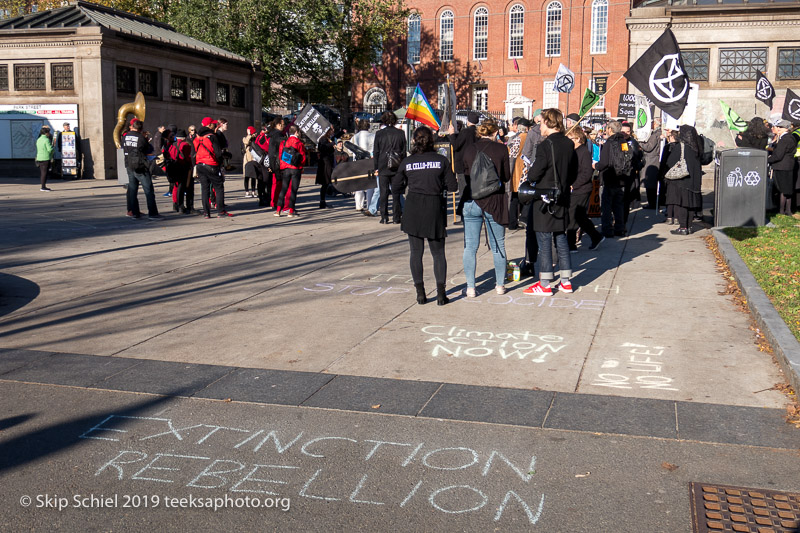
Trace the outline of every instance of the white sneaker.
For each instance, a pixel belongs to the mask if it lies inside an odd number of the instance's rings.
[[[469,286],[466,290],[466,297],[469,298],[476,298],[477,296],[477,292],[475,288],[471,288]]]
[[[505,286],[496,286],[495,290],[498,295],[503,295],[507,292]]]

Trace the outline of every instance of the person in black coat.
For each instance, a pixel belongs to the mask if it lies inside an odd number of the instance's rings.
[[[580,228],[583,232],[591,237],[591,243],[590,250],[595,250],[606,239],[598,231],[588,215],[588,209],[593,189],[593,174],[592,157],[587,144],[587,138],[585,132],[579,128],[574,128],[568,133],[568,138],[573,141],[577,162],[577,175],[571,191],[569,219],[569,228],[567,232],[568,243],[570,251],[577,250],[577,229]]]
[[[681,235],[687,235],[691,233],[691,223],[694,213],[702,210],[702,197],[701,193],[702,173],[702,166],[699,159],[699,155],[702,151],[702,144],[694,127],[687,125],[682,125],[679,130],[677,143],[671,145],[666,161],[666,169],[672,168],[681,158],[681,146],[689,174],[686,178],[675,180],[670,180],[667,188],[666,199],[668,205],[674,205],[673,212],[679,228],[671,231],[672,234]]]
[[[331,181],[331,176],[334,165],[334,155],[335,149],[330,136],[334,133],[332,128],[318,140],[318,148],[319,156],[315,183],[321,186],[320,191],[320,201],[319,208],[323,209],[327,207],[326,200],[326,193]]]
[[[454,159],[453,164],[458,182],[459,197],[461,197],[466,186],[464,164],[463,159],[466,148],[476,142],[477,138],[476,129],[477,125],[480,121],[480,115],[476,112],[470,112],[467,116],[467,127],[463,128],[456,134],[450,134],[450,138],[452,145]]]
[[[446,223],[447,219],[445,190],[452,192],[457,191],[457,181],[452,172],[449,159],[435,152],[434,144],[435,136],[430,128],[423,126],[414,131],[413,140],[414,144],[410,156],[404,159],[399,168],[397,175],[407,183],[408,193],[401,228],[408,236],[410,251],[410,267],[416,290],[417,302],[422,305],[428,301],[424,287],[422,258],[424,250],[424,240],[427,239],[433,260],[437,291],[437,302],[439,306],[448,303],[445,286],[447,266],[445,254]]]
[[[797,142],[795,138],[789,131],[792,125],[789,121],[779,120],[772,124],[772,130],[777,140],[776,144],[768,158],[768,163],[772,166],[774,184],[781,196],[779,213],[792,217],[791,207],[792,197],[794,193],[795,153],[797,146]]]
[[[537,190],[559,190],[558,201],[546,201],[542,198],[535,199],[532,204],[533,224],[539,249],[538,253],[539,281],[523,291],[524,293],[545,296],[552,296],[550,284],[554,278],[552,255],[552,243],[555,236],[560,272],[559,290],[566,293],[574,292],[570,280],[572,274],[569,248],[566,234],[569,224],[570,188],[576,179],[578,166],[573,142],[564,135],[563,114],[557,109],[547,109],[542,113],[541,132],[545,138],[536,148],[536,157],[528,175],[528,181],[532,183]]]
[[[381,117],[382,129],[375,134],[373,149],[375,168],[379,178],[380,198],[381,224],[389,223],[388,195],[391,189],[393,204],[392,211],[394,224],[401,224],[401,197],[404,191],[404,184],[402,178],[397,178],[397,167],[391,163],[399,163],[406,155],[406,139],[402,131],[394,127],[397,122],[397,118],[392,111],[385,111]]]

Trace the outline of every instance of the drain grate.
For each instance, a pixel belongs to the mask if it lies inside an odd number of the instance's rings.
[[[720,532],[763,533],[800,533],[800,493],[795,493],[740,487],[691,482],[690,487],[694,533]]]

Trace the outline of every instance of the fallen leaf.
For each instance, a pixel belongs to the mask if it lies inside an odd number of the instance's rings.
[[[589,476],[590,474],[590,472],[586,472],[585,474],[576,474],[575,477],[578,478],[584,478]]]
[[[230,402],[233,400],[230,398],[226,398],[226,399],[222,401],[226,402]]]
[[[377,404],[370,406],[374,409],[377,409],[381,407],[381,404]]]
[[[678,465],[666,462],[662,462],[661,467],[669,471],[673,471],[679,468]]]

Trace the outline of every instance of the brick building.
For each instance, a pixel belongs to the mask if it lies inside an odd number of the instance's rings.
[[[407,3],[413,12],[408,21],[408,36],[400,43],[387,43],[380,62],[366,80],[357,84],[352,91],[352,106],[374,112],[388,108],[395,109],[405,105],[418,82],[433,106],[441,108],[441,88],[448,76],[454,81],[460,109],[477,109],[529,117],[535,108],[557,107],[568,112],[576,112],[586,86],[608,87],[609,91],[591,114],[616,116],[619,94],[626,92],[625,80],[613,86],[628,66],[628,33],[626,19],[630,12],[630,2],[623,0],[518,0],[502,1],[449,0],[444,4],[431,0],[414,0]],[[576,73],[575,89],[569,94],[553,92],[553,80],[561,62]]]

